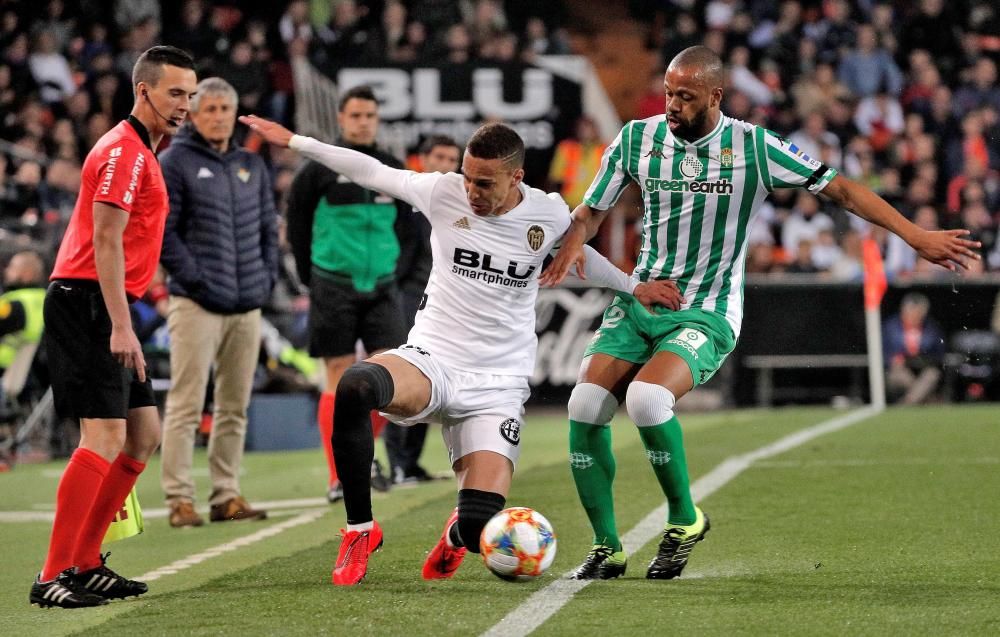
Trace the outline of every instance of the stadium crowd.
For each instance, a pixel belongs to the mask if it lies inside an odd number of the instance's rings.
[[[201,76],[220,75],[237,88],[240,109],[290,124],[295,101],[289,56],[305,54],[319,67],[331,61],[401,63],[531,60],[536,54],[569,53],[573,23],[563,3],[531,3],[520,0],[336,0],[332,2],[293,1],[256,5],[208,0],[162,3],[157,0],[86,0],[80,3],[4,0],[0,5],[0,246],[4,257],[28,246],[51,258],[79,188],[80,163],[96,139],[128,114],[132,97],[128,73],[139,52],[158,42],[189,49],[198,61]],[[923,227],[967,227],[983,245],[982,271],[1000,271],[1000,88],[996,80],[1000,49],[1000,11],[991,0],[895,2],[872,0],[629,0],[631,14],[665,62],[683,48],[701,42],[718,51],[730,65],[724,113],[770,127],[807,154],[835,166],[869,186]],[[869,231],[810,195],[776,190],[752,234],[748,271],[756,273],[822,273],[835,280],[857,280],[861,274],[859,239]],[[945,271],[920,260],[904,243],[882,236],[888,277],[943,276]],[[280,203],[297,166],[294,156],[268,148],[238,130],[237,139],[266,156]],[[651,75],[649,92],[624,119],[647,117],[663,111],[662,70]],[[294,274],[275,300],[289,327],[302,323]]]

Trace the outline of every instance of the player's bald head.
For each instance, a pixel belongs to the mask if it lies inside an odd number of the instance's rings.
[[[706,87],[711,90],[722,87],[724,82],[724,65],[718,54],[707,46],[698,45],[684,49],[673,58],[668,67],[667,72],[680,72],[691,77],[694,81],[703,82]]]

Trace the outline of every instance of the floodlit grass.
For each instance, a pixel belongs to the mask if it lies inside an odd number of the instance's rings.
[[[590,584],[539,629],[540,635],[623,634],[936,634],[1000,634],[1000,418],[996,406],[948,407],[891,411],[754,465],[701,503],[714,524],[705,542],[698,545],[682,578],[672,581],[645,581],[645,567],[655,551],[655,540],[637,548],[624,579]],[[590,530],[577,500],[566,460],[566,425],[557,413],[532,414],[523,433],[523,454],[509,504],[536,507],[552,521],[559,539],[559,553],[551,570],[536,582],[514,585],[493,577],[471,553],[453,581],[428,583],[420,580],[420,566],[454,503],[454,483],[443,481],[375,497],[375,512],[386,533],[385,549],[371,558],[368,578],[356,589],[335,588],[328,583],[344,509],[305,503],[305,509],[329,508],[319,519],[151,582],[150,595],[83,611],[40,610],[27,605],[28,587],[46,552],[48,523],[0,522],[6,556],[0,575],[0,616],[5,634],[198,635],[472,635],[484,632],[531,595],[578,564],[590,546]],[[682,416],[693,479],[731,456],[747,452],[838,414],[825,408],[739,411]],[[149,520],[145,535],[110,545],[113,567],[133,577],[287,520],[303,511],[277,511],[267,522],[218,524],[190,530],[171,530],[163,518]],[[325,470],[321,452],[317,451],[247,454],[243,489],[251,502],[322,497]],[[617,515],[622,533],[664,501],[633,427],[622,418],[615,424]],[[21,466],[0,477],[4,495],[0,511],[50,510],[60,465]],[[140,481],[140,497],[147,510],[162,507],[155,462]],[[431,435],[424,458],[430,469],[444,470],[447,465],[439,437]],[[208,491],[207,478],[200,476],[201,493]]]

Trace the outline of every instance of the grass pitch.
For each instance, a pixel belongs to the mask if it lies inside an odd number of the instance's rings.
[[[712,531],[696,549],[682,578],[671,581],[645,581],[645,567],[655,552],[655,540],[636,548],[623,579],[590,584],[538,629],[543,635],[640,634],[774,635],[917,634],[1000,635],[1000,417],[996,405],[895,409],[752,466],[701,503],[712,518]],[[252,503],[279,502],[266,522],[209,524],[199,529],[174,530],[163,517],[148,518],[145,535],[109,545],[112,567],[133,578],[173,564],[176,572],[160,575],[146,596],[90,610],[40,610],[27,604],[28,588],[44,557],[50,523],[24,520],[50,509],[62,464],[23,466],[1,476],[0,529],[5,555],[0,577],[0,621],[6,635],[470,635],[483,633],[534,593],[575,567],[591,545],[589,526],[576,498],[566,458],[566,425],[560,414],[536,413],[522,432],[523,456],[508,503],[538,508],[553,522],[560,546],[553,568],[536,582],[516,584],[495,579],[471,553],[452,582],[422,582],[419,569],[454,504],[454,482],[440,481],[375,497],[375,514],[385,529],[386,547],[372,558],[367,579],[355,589],[336,588],[328,583],[344,509],[322,503],[325,469],[321,451],[246,454],[242,488]],[[693,480],[725,460],[837,415],[826,408],[734,411],[681,417]],[[615,486],[620,531],[624,533],[664,501],[632,425],[620,417],[613,427],[619,474]],[[162,506],[156,460],[139,480],[140,499],[148,513]],[[430,469],[445,471],[446,457],[438,436],[430,435],[423,459]],[[200,494],[208,493],[207,476],[199,475]],[[205,467],[203,454],[196,455],[196,467]]]

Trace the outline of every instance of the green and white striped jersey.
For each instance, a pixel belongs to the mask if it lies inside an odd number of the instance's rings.
[[[683,309],[698,308],[724,315],[738,337],[743,313],[743,284],[748,235],[762,202],[774,188],[805,188],[817,194],[836,176],[836,171],[802,153],[796,147],[767,129],[722,115],[712,132],[691,144],[675,138],[668,128],[665,114],[627,123],[604,153],[600,170],[585,195],[584,203],[599,211],[613,206],[631,179],[641,187],[644,204],[642,248],[632,277],[640,280],[671,279],[678,284],[687,301]]]

